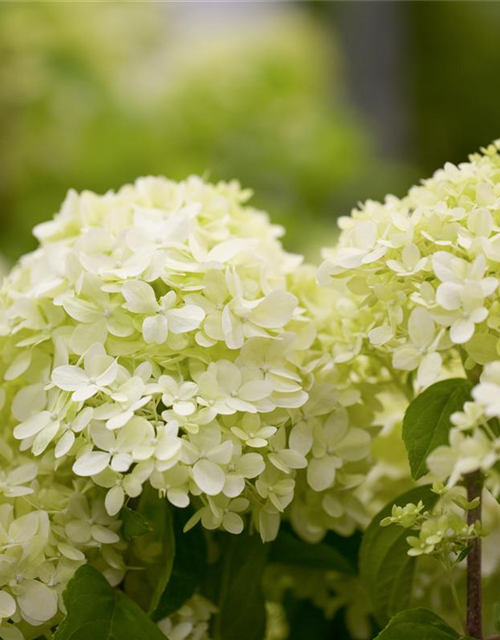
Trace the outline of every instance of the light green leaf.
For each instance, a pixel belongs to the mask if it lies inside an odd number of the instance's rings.
[[[426,609],[421,608],[417,608],[401,612],[394,616],[384,630],[374,640],[467,640],[447,624],[436,614]]]
[[[409,503],[417,504],[421,499],[426,508],[431,508],[439,497],[431,491],[431,487],[427,486],[417,487],[399,496],[396,500],[389,503],[374,517],[364,534],[360,550],[359,568],[362,580],[366,588],[374,610],[374,614],[379,624],[385,624],[391,616],[409,606],[416,559],[408,556],[407,530],[397,526],[381,527],[379,522],[391,514],[393,504],[403,506]]]
[[[121,591],[112,588],[101,574],[91,566],[83,566],[76,573],[66,588],[63,597],[67,612],[66,617],[59,626],[54,636],[54,640],[131,640],[165,640],[165,636],[140,608]]]
[[[407,450],[413,479],[418,479],[428,472],[426,460],[430,453],[437,447],[448,443],[448,436],[451,424],[450,419],[451,414],[462,409],[465,402],[470,399],[470,394],[472,386],[468,380],[459,378],[441,381],[428,388],[411,403],[406,411],[403,423],[403,438]]]
[[[262,543],[259,536],[245,533],[235,536],[228,536],[222,548],[223,556],[217,602],[218,612],[214,621],[213,640],[263,640],[265,633],[266,621],[265,602],[262,590],[262,577],[266,562],[269,546]]]

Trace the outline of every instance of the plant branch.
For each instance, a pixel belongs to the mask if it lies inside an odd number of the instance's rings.
[[[467,631],[470,636],[477,639],[483,639],[482,622],[482,603],[481,546],[481,539],[477,538],[474,542],[471,550],[467,557]],[[482,495],[483,480],[481,472],[477,471],[465,476],[465,483],[467,490],[467,498],[469,502]],[[478,507],[467,512],[467,524],[474,525],[477,521],[481,521],[481,500]]]

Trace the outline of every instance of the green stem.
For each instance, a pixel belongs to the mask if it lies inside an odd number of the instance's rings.
[[[450,564],[449,557],[450,556],[446,555],[444,564],[444,568],[449,581],[452,597],[457,615],[463,630],[466,635],[468,633],[464,618],[463,617],[463,611],[456,587],[452,568]]]

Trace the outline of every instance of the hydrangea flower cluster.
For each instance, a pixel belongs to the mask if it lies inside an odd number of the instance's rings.
[[[341,232],[338,245],[324,252],[324,261],[318,272],[319,283],[345,295],[359,309],[353,326],[358,359],[374,358],[393,383],[384,406],[397,407],[404,398],[403,411],[421,390],[442,378],[468,377],[476,385],[472,391],[472,400],[452,416],[448,444],[434,449],[425,462],[445,495],[432,512],[423,512],[423,505],[395,507],[392,515],[384,524],[397,523],[416,532],[408,538],[410,555],[434,556],[440,560],[452,586],[451,569],[464,557],[476,538],[485,534],[481,525],[467,523],[457,508],[467,511],[474,508],[461,497],[458,487],[469,474],[480,471],[488,491],[483,491],[485,523],[499,508],[493,496],[500,496],[500,422],[500,335],[498,250],[500,240],[500,139],[459,166],[448,164],[402,198],[388,196],[383,203],[368,201],[340,221]],[[376,452],[390,441],[386,425],[374,443],[373,452],[380,461],[371,468],[358,493],[366,503],[373,495],[377,499],[396,481],[401,485],[388,500],[409,484],[409,468],[403,469],[404,451],[398,461]],[[493,574],[498,566],[498,552],[488,550],[489,569]],[[391,450],[395,452],[402,441],[396,428],[397,443],[391,440]]]
[[[194,504],[196,511],[187,528],[200,521],[205,528],[241,533],[248,515],[264,541],[275,538],[285,509],[299,533],[311,540],[318,540],[331,528],[347,534],[367,517],[354,489],[363,479],[371,444],[375,400],[365,362],[353,363],[357,348],[356,307],[349,297],[321,291],[315,282],[315,269],[299,266],[302,258],[285,252],[278,239],[283,229],[270,224],[267,215],[244,205],[250,194],[235,183],[210,185],[195,176],[179,184],[160,178],[145,178],[106,195],[70,192],[57,217],[34,230],[41,247],[21,260],[0,288],[1,413],[11,466],[2,471],[5,550],[13,548],[22,569],[10,561],[5,594],[0,599],[3,617],[43,623],[57,613],[37,591],[58,595],[78,564],[92,559],[117,582],[123,574],[118,514],[127,501],[140,495],[147,482],[178,509]],[[43,604],[43,620],[14,599],[35,580],[39,585],[33,599]],[[9,526],[29,513],[30,527]]]
[[[469,367],[497,359],[500,321],[498,295],[498,263],[500,255],[500,140],[458,166],[448,164],[401,199],[389,195],[383,204],[371,201],[340,221],[341,231],[338,247],[324,252],[325,259],[317,275],[322,284],[340,279],[357,299],[360,307],[370,311],[360,339],[364,345],[363,351],[376,350],[382,364],[402,377],[408,372],[421,388],[437,380],[446,365],[460,353]]]
[[[321,289],[315,282],[316,270],[306,265],[296,270],[293,280],[292,289],[314,322],[316,338],[310,347],[310,363],[308,368],[315,382],[309,390],[309,400],[295,415],[290,441],[308,460],[307,468],[297,472],[295,496],[290,508],[290,519],[296,531],[306,540],[317,543],[329,529],[347,536],[352,534],[357,527],[366,525],[370,519],[367,505],[363,504],[360,493],[371,463],[370,458],[373,439],[378,432],[373,426],[377,414],[382,408],[377,396],[385,375],[372,357],[358,358],[360,319],[356,303],[348,293]]]
[[[35,461],[31,456],[18,452],[15,441],[6,434],[0,441],[1,470],[0,481],[0,637],[9,640],[20,640],[38,637],[57,616],[62,606],[62,593],[68,581],[83,563],[90,561],[101,570],[112,584],[118,584],[125,574],[125,564],[122,555],[125,546],[119,536],[120,522],[106,513],[103,499],[98,488],[87,479],[75,479],[70,470],[59,470],[55,478],[53,465],[47,458]]]

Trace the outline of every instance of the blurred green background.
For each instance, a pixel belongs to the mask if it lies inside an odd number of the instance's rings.
[[[177,180],[195,172],[213,180],[236,178],[255,191],[254,205],[264,208],[287,228],[286,245],[317,261],[317,246],[334,242],[336,218],[367,197],[381,198],[387,192],[403,194],[408,186],[447,160],[458,162],[470,152],[500,136],[497,80],[500,61],[500,3],[399,2],[163,3],[13,3],[0,4],[0,252],[8,262],[34,247],[30,228],[56,213],[69,187],[103,192],[146,174],[162,174]]]

